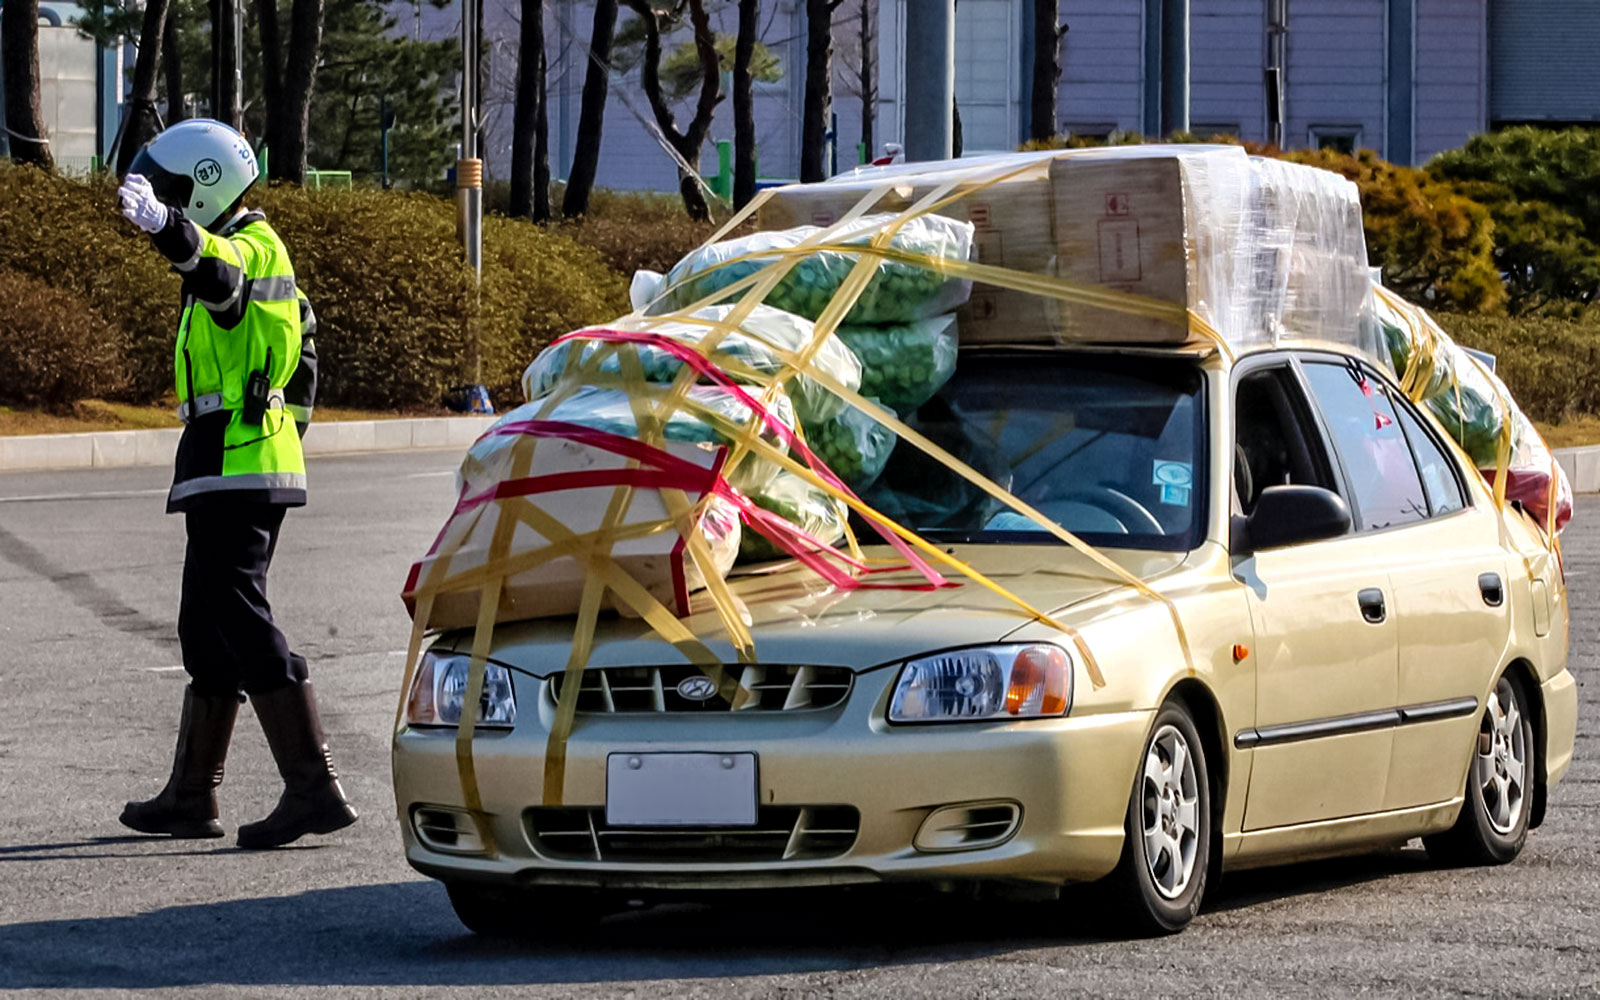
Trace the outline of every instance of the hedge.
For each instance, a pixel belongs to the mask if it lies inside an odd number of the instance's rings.
[[[1434,313],[1437,320],[1461,345],[1493,353],[1497,359],[1497,371],[1526,413],[1533,419],[1557,423],[1581,415],[1600,414],[1600,319],[1571,320],[1557,317],[1511,317]]]
[[[123,388],[123,361],[127,354],[126,335],[84,302],[82,295],[59,289],[24,273],[0,271],[0,402],[65,413],[77,399],[113,395]]]
[[[317,342],[322,371],[320,402],[370,408],[436,407],[447,390],[464,382],[470,332],[477,328],[485,382],[498,402],[516,402],[520,370],[549,339],[579,326],[608,319],[627,309],[626,281],[595,252],[567,236],[515,220],[486,220],[483,284],[475,301],[470,272],[460,260],[451,202],[428,195],[369,190],[317,191],[277,187],[253,190],[246,203],[264,210],[289,247],[300,286],[310,298],[319,320]],[[135,402],[154,402],[171,393],[172,349],[179,309],[179,281],[163,259],[116,212],[114,187],[108,180],[78,181],[23,167],[0,166],[0,272],[31,276],[62,294],[56,303],[71,315],[98,315],[107,321],[114,367],[125,376],[113,396]],[[19,292],[10,284],[0,291],[0,312],[10,311]]]

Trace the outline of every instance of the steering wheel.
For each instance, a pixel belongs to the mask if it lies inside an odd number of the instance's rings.
[[[1110,515],[1122,525],[1127,533],[1132,533],[1136,524],[1143,533],[1165,535],[1165,529],[1159,520],[1144,506],[1125,493],[1107,484],[1098,484],[1095,491],[1073,491],[1052,499],[1052,501],[1070,501],[1093,507]]]

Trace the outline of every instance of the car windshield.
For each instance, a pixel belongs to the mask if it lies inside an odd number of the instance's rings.
[[[1192,549],[1202,535],[1205,514],[1203,378],[1192,359],[1051,352],[965,350],[950,382],[906,423],[1070,531],[1097,546],[1176,550]],[[1027,544],[1052,543],[1055,538],[1029,519],[1011,511],[916,448],[901,443],[864,499],[882,512],[933,541]]]

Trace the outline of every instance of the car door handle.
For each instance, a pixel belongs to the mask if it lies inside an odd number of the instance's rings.
[[[1504,589],[1500,576],[1496,573],[1490,572],[1481,574],[1478,578],[1478,584],[1484,603],[1489,606],[1496,607],[1502,605],[1504,598]]]
[[[1386,608],[1384,592],[1378,588],[1365,588],[1358,593],[1358,601],[1363,619],[1369,623],[1376,624],[1382,623],[1386,618]]]

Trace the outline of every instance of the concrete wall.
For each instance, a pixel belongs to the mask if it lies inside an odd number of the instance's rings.
[[[1418,0],[1414,83],[1416,107],[1415,140],[1417,162],[1424,162],[1439,152],[1461,146],[1471,135],[1486,129],[1488,82],[1487,15],[1484,0]]]

